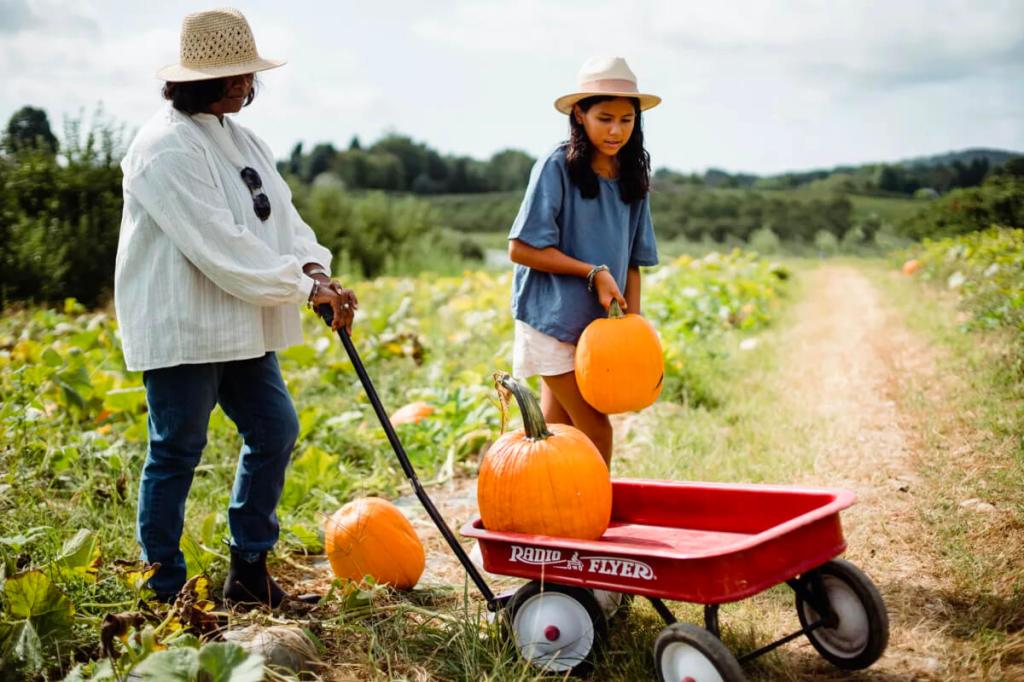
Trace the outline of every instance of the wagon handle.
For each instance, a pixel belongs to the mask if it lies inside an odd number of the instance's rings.
[[[418,499],[468,574],[487,602],[489,610],[495,611],[499,605],[494,594],[435,506],[419,480],[414,468],[409,459],[380,400],[376,390],[348,333],[344,328],[338,328],[337,333],[353,365],[388,440],[398,459],[407,478],[412,485]],[[333,312],[329,304],[322,304],[317,307],[317,312],[327,325],[331,326],[333,319]]]

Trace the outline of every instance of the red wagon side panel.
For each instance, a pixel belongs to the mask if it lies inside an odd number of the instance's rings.
[[[487,531],[478,518],[461,529],[464,536],[478,538],[486,570],[494,573],[704,604],[728,602],[748,597],[793,577],[842,553],[845,548],[838,512],[853,503],[854,497],[850,491],[757,485],[685,483],[626,479],[614,481],[612,523],[601,539],[591,541]]]

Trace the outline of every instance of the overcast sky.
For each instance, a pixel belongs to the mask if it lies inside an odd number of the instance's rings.
[[[519,148],[538,156],[565,136],[566,120],[552,108],[553,99],[574,89],[577,69],[588,55],[623,55],[638,75],[641,89],[662,96],[665,102],[645,116],[647,143],[654,165],[689,171],[712,167],[762,173],[911,157],[976,146],[1024,150],[1024,0],[842,1],[536,0],[260,2],[236,3],[250,21],[261,53],[290,63],[263,75],[263,92],[238,119],[266,139],[280,158],[296,143],[332,142],[342,148],[356,134],[366,143],[391,130],[407,133],[441,151],[483,158],[502,148]],[[134,130],[160,105],[156,69],[177,59],[181,17],[213,4],[190,2],[0,0],[0,122],[26,103],[46,109],[56,132],[64,117],[102,102],[109,114]]]

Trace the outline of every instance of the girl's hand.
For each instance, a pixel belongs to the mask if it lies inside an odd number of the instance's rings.
[[[355,294],[352,290],[343,288],[337,281],[330,280],[326,283],[321,283],[316,296],[311,298],[311,302],[315,307],[325,303],[330,305],[333,313],[332,330],[336,331],[344,326],[347,333],[351,334],[352,324],[355,312],[358,308],[358,302]]]
[[[627,309],[627,304],[613,276],[606,270],[602,270],[595,275],[594,280],[594,287],[597,293],[599,302],[603,308],[607,311],[611,304],[612,300],[617,300],[624,313]]]

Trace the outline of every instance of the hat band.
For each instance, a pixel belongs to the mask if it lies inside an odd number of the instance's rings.
[[[597,79],[595,80],[580,82],[579,87],[580,91],[585,92],[623,92],[638,93],[636,82],[626,79]]]

